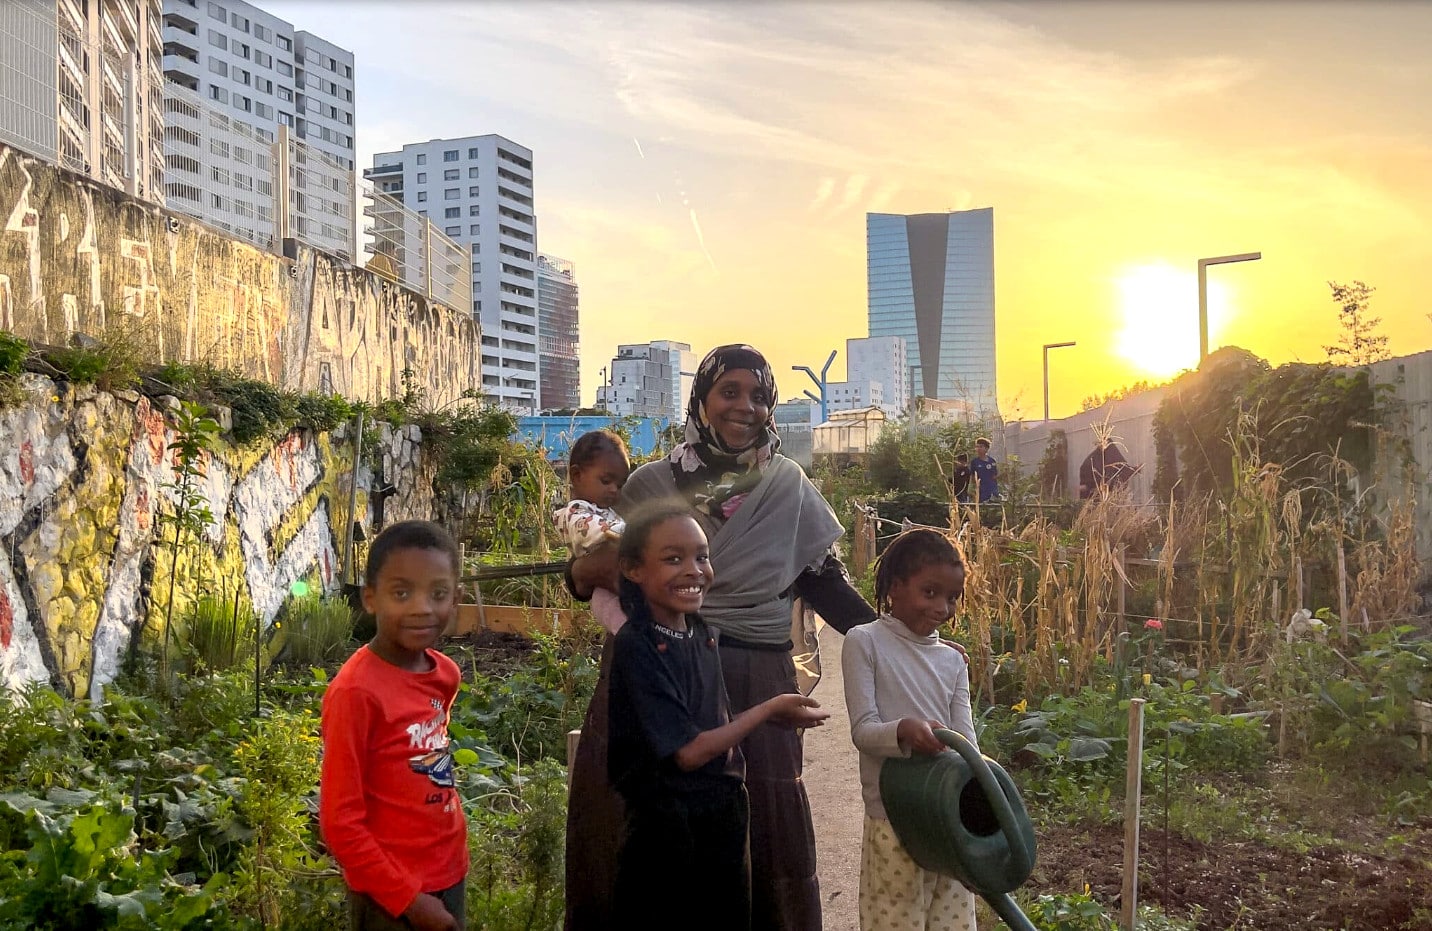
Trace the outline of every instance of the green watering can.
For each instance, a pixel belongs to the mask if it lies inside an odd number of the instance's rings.
[[[981,755],[970,741],[951,730],[939,729],[933,733],[955,752],[886,760],[880,772],[880,788],[885,811],[900,843],[922,868],[954,877],[986,900],[1013,931],[1038,931],[1007,894],[1025,883],[1033,870],[1036,848],[1033,826],[1014,782],[997,763]]]

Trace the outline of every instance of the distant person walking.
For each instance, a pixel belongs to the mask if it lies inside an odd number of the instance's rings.
[[[976,482],[976,502],[981,503],[995,500],[999,497],[998,484],[998,468],[996,460],[989,455],[991,445],[989,439],[982,437],[976,440],[976,455],[969,465]]]
[[[969,489],[972,474],[967,453],[958,453],[955,458],[954,465],[949,480],[951,497],[956,501],[967,504],[970,500]]]
[[[1100,438],[1097,446],[1082,463],[1079,472],[1079,499],[1087,499],[1103,493],[1111,492],[1127,484],[1138,469],[1130,465],[1118,445],[1106,438]]]

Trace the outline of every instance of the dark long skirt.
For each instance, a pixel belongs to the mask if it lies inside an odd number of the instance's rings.
[[[766,724],[761,726],[741,744],[746,763],[751,816],[752,931],[819,931],[822,925],[814,834],[809,801],[802,778],[803,766],[802,736],[792,728]],[[795,667],[789,652],[738,648],[723,642],[720,653],[732,714],[737,714],[778,694],[797,691]]]
[[[677,926],[685,931],[748,931],[750,924],[750,866],[748,846],[748,806],[746,788],[734,779],[691,791],[630,800],[613,899],[616,919],[613,927],[629,931],[659,931]]]
[[[750,840],[753,931],[821,931],[821,918],[814,835],[802,774],[802,742],[795,730],[764,724],[743,743],[750,803]],[[566,931],[604,931],[615,927],[612,902],[624,815],[622,801],[607,781],[607,675],[612,647],[609,636],[603,650],[602,672],[584,722],[582,736],[572,768],[567,831]],[[733,715],[778,694],[796,691],[795,666],[788,652],[744,649],[722,643],[721,658]]]

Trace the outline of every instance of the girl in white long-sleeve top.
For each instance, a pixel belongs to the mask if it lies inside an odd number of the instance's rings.
[[[876,570],[876,601],[880,616],[875,622],[854,628],[845,637],[842,666],[853,741],[859,752],[865,816],[862,850],[859,911],[862,931],[976,931],[974,895],[955,879],[920,868],[899,843],[888,820],[880,795],[879,774],[884,759],[943,752],[947,749],[932,731],[945,727],[975,742],[967,662],[960,652],[939,638],[937,631],[951,616],[964,587],[965,571],[960,551],[941,532],[916,528],[901,534],[885,551]]]

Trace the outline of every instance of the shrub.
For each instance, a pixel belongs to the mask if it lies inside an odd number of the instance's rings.
[[[563,850],[566,815],[566,773],[558,763],[544,759],[511,791],[498,793],[481,800],[481,805],[469,805],[469,845],[473,861],[467,888],[468,918],[475,926],[497,931],[525,931],[532,928],[552,928],[561,925],[563,905]]]
[[[230,373],[215,373],[209,380],[208,387],[221,402],[226,404],[231,410],[233,437],[238,444],[245,444],[261,439],[277,436],[290,428],[296,417],[296,403],[293,396],[268,383]]]
[[[75,335],[69,347],[48,352],[44,356],[65,378],[75,384],[94,384],[100,389],[110,391],[130,388],[140,382],[139,369],[153,343],[150,332],[153,328],[137,323],[120,323],[110,327],[98,338]]]
[[[298,423],[304,425],[317,432],[330,432],[353,417],[356,412],[356,407],[341,396],[313,392],[309,392],[297,396],[294,403]]]
[[[291,880],[294,873],[312,874],[319,865],[306,849],[309,821],[308,801],[319,779],[319,751],[318,722],[312,715],[275,711],[269,719],[261,720],[237,746],[232,754],[237,774],[245,780],[234,809],[254,834],[239,858],[239,867],[234,878],[234,903],[240,911],[258,919],[263,926],[290,927],[286,913],[297,904]]]
[[[29,344],[23,339],[9,332],[0,331],[0,375],[16,376],[24,372],[24,364],[29,355],[30,349]]]
[[[355,620],[351,607],[344,599],[313,596],[296,599],[290,603],[280,624],[285,639],[279,657],[287,665],[300,667],[330,663],[340,658],[351,639]]]

